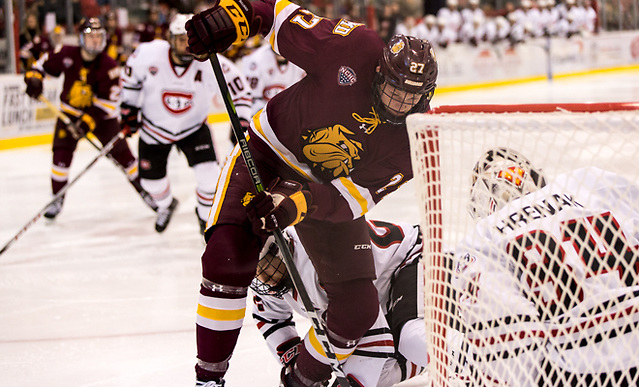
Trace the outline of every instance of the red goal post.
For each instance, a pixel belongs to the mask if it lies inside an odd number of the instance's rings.
[[[639,219],[625,223],[626,229],[613,234],[608,223],[604,223],[608,245],[587,233],[601,231],[601,219],[595,217],[580,233],[562,235],[555,244],[530,239],[517,259],[499,275],[490,260],[491,252],[504,248],[488,238],[479,239],[481,248],[464,254],[469,236],[482,227],[468,212],[473,166],[489,149],[506,148],[520,152],[551,182],[577,171],[603,170],[633,185],[639,185],[639,103],[559,103],[555,104],[482,105],[439,106],[424,114],[411,115],[407,118],[417,195],[420,202],[422,231],[424,235],[425,316],[429,357],[428,379],[436,386],[460,385],[527,385],[560,386],[575,383],[586,386],[639,384],[636,368],[639,361]],[[610,185],[608,205],[613,212],[639,214],[639,197],[630,197],[636,190]],[[619,278],[601,275],[618,269],[610,261],[615,253],[606,252],[606,245],[613,250],[623,241],[629,245],[622,253],[627,276]],[[597,255],[578,245],[592,243],[598,255],[582,267],[569,260]],[[573,187],[581,196],[589,186],[606,187],[608,179]],[[471,281],[466,277],[467,266],[480,266]],[[597,300],[597,294],[618,294],[621,299],[607,298]],[[609,352],[626,350],[629,356]],[[627,207],[615,207],[618,202],[629,203]],[[513,291],[514,297],[502,299],[509,291]],[[553,261],[559,252],[563,260]],[[575,287],[586,293],[576,295]],[[489,224],[496,215],[483,222]],[[524,298],[511,305],[518,296]],[[572,245],[575,251],[565,252]],[[509,290],[500,293],[501,286]],[[548,213],[541,218],[551,219]]]

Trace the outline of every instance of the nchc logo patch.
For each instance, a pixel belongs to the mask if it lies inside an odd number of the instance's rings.
[[[345,66],[341,66],[338,72],[338,84],[341,86],[348,86],[352,85],[357,81],[357,77],[355,72],[352,68]]]

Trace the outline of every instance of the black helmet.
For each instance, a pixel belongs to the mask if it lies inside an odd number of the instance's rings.
[[[266,295],[281,298],[286,293],[293,288],[293,284],[284,261],[283,262],[282,254],[272,234],[267,239],[262,249],[258,263],[255,276],[252,281],[250,287],[257,295]],[[293,250],[293,244],[287,232],[283,232],[283,236],[292,252]]]
[[[80,45],[86,52],[92,55],[96,55],[102,52],[106,46],[106,30],[100,19],[96,18],[89,18],[87,19],[83,19],[80,23],[79,33]],[[89,47],[87,44],[86,34],[98,34],[102,37],[98,45]]]
[[[405,117],[411,113],[426,111],[436,85],[438,70],[434,51],[430,42],[413,37],[399,34],[392,37],[389,42],[383,50],[383,56],[380,62],[379,69],[374,82],[373,93],[374,105],[381,118],[393,124],[401,124],[405,122]],[[394,106],[389,106],[392,102]]]

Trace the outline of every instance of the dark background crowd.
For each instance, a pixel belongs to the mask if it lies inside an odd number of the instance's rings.
[[[294,0],[319,15],[330,18],[343,17],[363,23],[376,30],[385,41],[397,32],[429,40],[438,48],[445,48],[454,43],[477,45],[483,42],[493,43],[506,42],[512,45],[534,38],[553,36],[570,38],[575,35],[587,35],[609,30],[630,30],[639,28],[639,0],[604,1],[598,0],[412,0],[390,1],[338,0]],[[165,38],[166,29],[174,13],[195,13],[212,6],[211,0],[166,0],[149,2],[140,0],[21,0],[14,3],[14,12],[18,17],[16,48],[19,60],[16,67],[18,72],[23,72],[44,53],[60,44],[71,41],[77,34],[77,24],[83,17],[100,17],[107,27],[109,38],[107,49],[110,55],[122,63],[140,42]],[[226,53],[235,60],[262,42],[253,40]],[[3,33],[7,28],[0,28]]]

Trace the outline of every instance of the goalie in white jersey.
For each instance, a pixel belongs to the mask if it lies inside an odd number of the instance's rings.
[[[423,247],[419,226],[407,224],[392,224],[385,221],[368,221],[377,278],[373,283],[378,291],[380,310],[378,319],[360,341],[352,354],[344,364],[344,371],[349,377],[352,386],[389,386],[419,374],[427,364],[425,328],[423,317],[423,275],[420,262]],[[292,285],[274,237],[269,237],[261,254],[256,277],[251,285],[254,294],[253,317],[269,348],[284,367],[292,366],[299,351],[299,346],[303,345],[316,357],[325,357],[320,343],[315,336],[307,334],[302,342],[292,320],[294,311],[304,316],[307,314]],[[316,272],[294,229],[288,227],[285,234],[293,255],[293,259],[313,303],[318,310],[318,315],[324,319],[328,300],[325,292],[318,281]]]
[[[178,202],[172,195],[167,174],[167,161],[171,148],[175,145],[183,152],[194,171],[196,179],[196,214],[203,234],[215,191],[216,181],[220,171],[209,128],[206,123],[215,96],[220,94],[215,75],[207,57],[200,61],[187,51],[187,39],[185,24],[191,15],[177,14],[169,27],[168,41],[160,40],[140,44],[127,61],[122,78],[123,84],[121,109],[122,124],[130,127],[134,133],[140,126],[139,156],[141,184],[152,196],[159,207],[156,228],[158,232],[164,231]],[[250,90],[242,72],[229,60],[218,54],[239,117],[245,120],[250,119]]]
[[[469,346],[468,362],[474,384],[502,384],[513,386],[573,385],[586,386],[638,386],[637,367],[639,363],[639,189],[621,176],[591,167],[558,176],[551,184],[522,154],[503,148],[496,148],[487,152],[475,166],[471,191],[470,211],[479,221],[457,248],[454,284],[457,291],[458,311],[465,329],[465,344]]]

